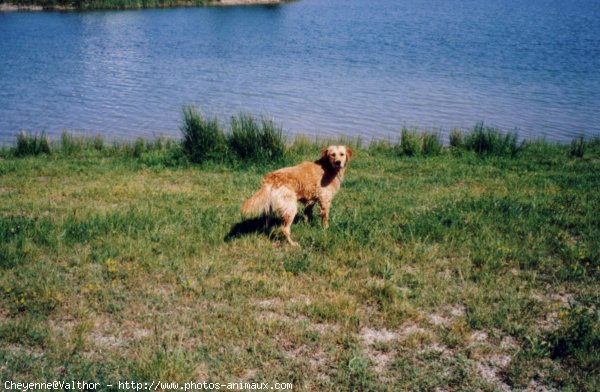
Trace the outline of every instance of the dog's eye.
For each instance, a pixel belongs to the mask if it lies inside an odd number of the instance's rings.
[[[331,154],[333,158],[334,157],[336,156],[336,153],[333,153]]]
[[[344,153],[340,153],[340,156],[344,156]]]

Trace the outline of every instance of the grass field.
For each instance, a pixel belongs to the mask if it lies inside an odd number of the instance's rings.
[[[293,390],[414,390],[433,391],[556,390],[600,390],[600,296],[600,143],[579,141],[570,146],[533,142],[505,154],[487,154],[462,148],[461,135],[454,135],[453,147],[414,149],[411,132],[405,132],[403,147],[380,143],[356,149],[341,190],[332,203],[330,229],[324,230],[319,222],[294,224],[292,232],[301,249],[287,247],[275,229],[266,228],[260,220],[241,222],[240,204],[256,190],[264,173],[281,166],[317,158],[320,144],[298,140],[277,163],[188,163],[176,143],[142,141],[109,147],[100,138],[82,142],[67,135],[54,146],[40,148],[36,156],[5,148],[0,157],[0,382],[85,381],[102,383],[100,390],[117,390],[116,382],[246,382],[293,383]]]

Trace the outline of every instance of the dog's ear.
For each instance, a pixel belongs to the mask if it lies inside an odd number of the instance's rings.
[[[329,147],[325,147],[323,148],[322,149],[320,154],[321,158],[322,159],[327,159],[327,158]]]
[[[345,146],[348,162],[352,157],[352,153],[353,154],[352,150],[347,146]]]

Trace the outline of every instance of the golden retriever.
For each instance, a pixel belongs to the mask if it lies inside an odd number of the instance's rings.
[[[346,146],[332,145],[322,149],[320,159],[313,162],[303,162],[296,166],[279,169],[266,175],[263,179],[260,188],[251,198],[244,202],[242,209],[242,216],[278,214],[283,220],[281,229],[288,243],[293,246],[299,245],[291,239],[290,231],[294,218],[297,213],[297,202],[301,201],[304,205],[305,219],[312,216],[312,209],[317,201],[320,206],[320,214],[323,226],[328,227],[329,212],[331,201],[340,188],[348,162],[352,156],[352,150]]]

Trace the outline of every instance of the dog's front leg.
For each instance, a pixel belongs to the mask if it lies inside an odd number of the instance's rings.
[[[316,203],[316,200],[308,200],[305,205],[304,210],[304,220],[305,222],[312,221],[313,217],[313,210]]]

